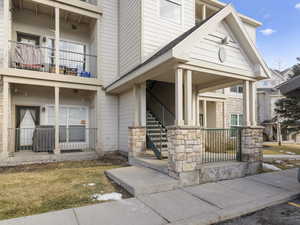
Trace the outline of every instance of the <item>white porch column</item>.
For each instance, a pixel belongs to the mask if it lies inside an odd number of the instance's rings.
[[[193,103],[192,107],[193,111],[192,118],[194,124],[192,125],[197,126],[197,107],[198,91],[194,89],[193,92]]]
[[[10,108],[9,110],[10,104],[10,99],[9,101],[10,91],[10,84],[4,80],[3,85],[3,118],[2,125],[3,123],[2,132],[2,157],[5,158],[9,156],[9,152],[8,149],[9,145],[8,138],[9,130],[8,132],[9,126],[9,116]]]
[[[192,87],[192,72],[191,70],[187,70],[184,77],[184,81],[185,101],[184,105],[185,111],[185,124],[189,126],[195,125],[194,124],[192,114],[193,114],[192,107],[192,96],[193,92]]]
[[[96,113],[96,119],[95,117],[96,123],[96,129],[97,127],[96,136],[96,150],[98,154],[103,155],[104,153],[103,151],[101,130],[101,103],[102,91],[101,87],[99,87],[96,93],[95,105]]]
[[[200,126],[200,101],[198,96],[198,92],[197,91],[196,106],[196,126]]]
[[[146,127],[146,82],[142,84],[141,83],[140,90],[140,124],[142,127]]]
[[[175,70],[175,118],[175,124],[176,126],[180,126],[184,125],[183,116],[183,70],[179,68]]]
[[[226,116],[226,112],[227,110],[225,100],[222,105],[223,105],[223,128],[226,128],[227,127],[226,122],[226,118],[227,120]]]
[[[97,36],[97,61],[96,59],[97,65],[96,63],[97,68],[96,68],[97,73],[97,77],[98,79],[102,79],[102,76],[100,76],[101,72],[102,64],[102,58],[100,57],[102,53],[101,45],[102,41],[101,43],[102,34],[101,29],[102,29],[101,20],[99,19],[97,19],[96,29],[97,33],[96,38]]]
[[[12,24],[10,8],[11,1],[9,0],[4,0],[3,5],[3,22],[4,30],[3,39],[4,43],[3,48],[3,66],[4,68],[8,68],[9,66],[9,59],[10,51],[9,53],[10,47],[10,45],[9,41],[11,40],[11,28]]]
[[[56,86],[55,89],[55,146],[54,153],[56,154],[60,154],[59,137],[59,125],[60,121],[59,116],[59,106],[60,88]]]
[[[250,120],[250,92],[249,81],[244,81],[243,88],[243,106],[244,122],[244,126],[249,126],[251,125]]]
[[[134,117],[133,126],[135,127],[139,127],[140,125],[140,107],[141,109],[140,102],[140,86],[137,84],[135,84],[133,88],[134,104]]]
[[[256,126],[257,124],[257,117],[256,119],[257,112],[256,95],[256,83],[254,82],[250,82],[250,116],[251,124],[252,126]]]
[[[207,101],[205,100],[203,100],[203,127],[206,128],[207,128]]]
[[[55,9],[55,71],[58,75],[59,73],[59,67],[60,63],[59,56],[60,46],[59,48],[60,40],[60,10],[57,6]]]
[[[202,17],[202,21],[206,20],[206,13],[207,15],[206,10],[206,5],[204,4],[201,5]]]

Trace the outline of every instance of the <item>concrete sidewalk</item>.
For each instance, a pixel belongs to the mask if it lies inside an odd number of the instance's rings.
[[[0,221],[0,225],[81,225],[161,225],[165,224],[174,225],[202,225],[215,223],[257,211],[266,207],[282,203],[296,197],[300,192],[300,185],[297,181],[297,169],[257,175],[245,178],[201,185],[169,191],[144,195],[131,199],[71,209],[15,219]]]

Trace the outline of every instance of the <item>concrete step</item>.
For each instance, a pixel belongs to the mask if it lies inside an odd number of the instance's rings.
[[[141,196],[147,194],[162,192],[173,190],[179,187],[179,181],[159,172],[152,169],[142,167],[132,166],[131,167],[119,168],[106,171],[106,175],[115,182],[124,188],[130,193],[134,196]]]

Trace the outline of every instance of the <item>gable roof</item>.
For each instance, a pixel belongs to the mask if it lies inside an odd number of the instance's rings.
[[[161,56],[165,53],[172,49],[179,43],[187,37],[196,30],[207,21],[212,17],[209,17],[209,18],[196,25],[185,32],[181,35],[176,38],[170,42],[162,48],[152,56],[144,62],[135,67],[131,70],[123,75],[105,88],[108,88],[115,83],[132,73],[140,68],[145,65],[153,61],[157,58]]]
[[[248,51],[251,51],[252,55],[263,69],[266,75],[264,78],[270,78],[270,71],[266,64],[258,52],[257,48],[249,37],[242,25],[239,17],[233,7],[230,4],[212,16],[205,20],[201,23],[191,28],[181,35],[167,44],[152,56],[144,62],[134,68],[107,86],[106,85],[105,90],[109,88],[131,74],[136,72],[140,69],[166,54],[167,52],[172,51],[172,57],[184,61],[189,59],[184,58],[181,50],[185,50],[189,48],[193,42],[191,39],[199,40],[199,36],[192,34],[201,34],[200,36],[207,34],[211,25],[216,25],[220,21],[221,21],[231,15],[231,20],[235,21],[235,25],[243,37],[243,41],[246,42]]]

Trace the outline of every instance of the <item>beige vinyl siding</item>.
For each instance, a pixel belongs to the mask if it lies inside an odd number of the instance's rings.
[[[101,56],[101,68],[102,68],[101,72],[102,80],[105,86],[109,84],[117,78],[118,74],[118,0],[102,0],[103,13],[102,20],[101,43],[102,43],[101,48],[102,55]]]
[[[3,7],[4,1],[0,1],[0,66],[2,66],[3,58],[3,54],[4,38],[4,12]]]
[[[246,30],[250,38],[253,42],[254,43],[256,43],[256,27],[253,26],[249,24],[245,23],[243,23]]]
[[[182,0],[182,20],[180,25],[174,22],[171,22],[163,18],[160,18],[160,10],[159,6],[160,0],[148,0],[143,2],[142,19],[143,19],[142,40],[142,57],[143,61],[147,59],[164,46],[190,28],[195,25],[195,0]]]
[[[101,62],[101,78],[104,84],[107,85],[117,78],[118,74],[118,0],[102,0],[103,13],[101,31],[101,52],[102,54],[100,58]],[[118,134],[118,122],[116,119],[118,115],[118,99],[116,96],[112,96],[108,95],[103,91],[100,98],[100,119],[101,127],[100,126],[101,138],[101,144],[104,151],[112,151],[117,150],[118,146],[117,138]]]
[[[141,0],[123,0],[119,2],[119,42],[120,72],[120,76],[126,73],[136,66],[140,64],[141,60],[141,20],[140,16],[141,10]]]
[[[119,96],[119,114],[118,118],[119,124],[119,150],[122,151],[128,151],[128,127],[132,126],[133,124],[133,116],[134,118],[133,111],[133,102],[134,102],[132,89],[129,91],[124,93]]]
[[[223,22],[219,24],[219,25],[216,31],[204,37],[202,40],[195,44],[190,54],[191,59],[196,60],[201,60],[223,65],[239,69],[244,70],[248,72],[253,72],[252,64],[244,52],[242,48],[232,33],[229,27]],[[224,47],[226,51],[226,60],[222,63],[219,58],[219,51],[220,47]],[[231,37],[230,38],[230,43],[226,45],[220,45],[222,39],[227,36]]]

